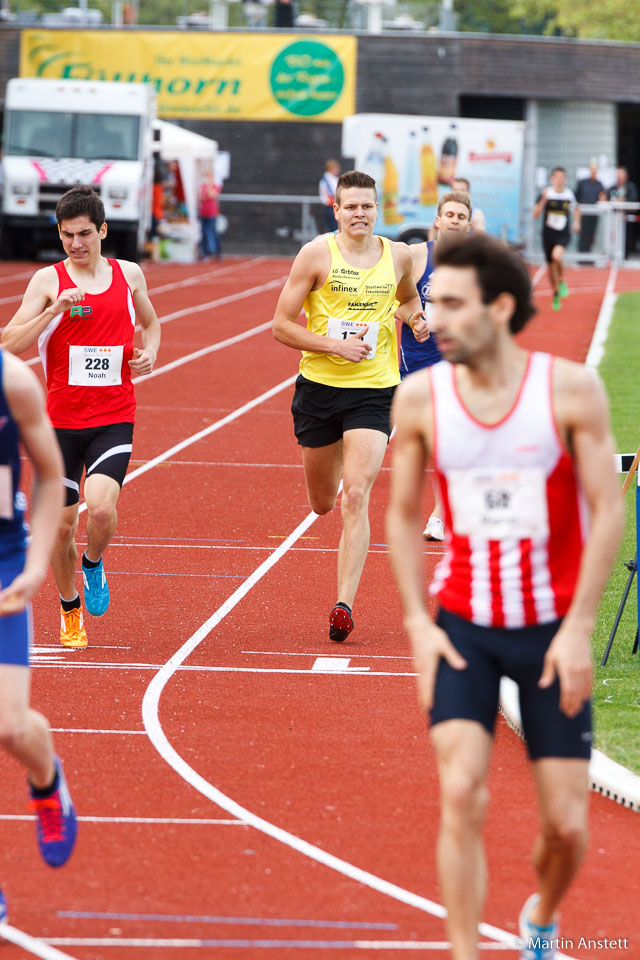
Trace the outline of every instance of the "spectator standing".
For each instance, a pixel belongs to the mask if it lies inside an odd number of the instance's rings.
[[[591,158],[589,164],[589,177],[579,180],[576,185],[575,196],[578,204],[594,204],[599,201],[607,199],[605,188],[598,178],[598,164],[596,158]],[[581,219],[581,229],[578,241],[579,252],[590,252],[593,245],[598,217],[592,214],[584,214]]]
[[[636,203],[639,199],[638,189],[636,185],[628,179],[628,172],[625,167],[621,166],[617,168],[617,178],[616,185],[609,190],[609,200]],[[626,259],[635,248],[635,224],[638,214],[629,214],[626,219],[625,242],[625,257]]]
[[[277,28],[291,28],[294,26],[293,15],[293,0],[276,0],[275,5],[275,11],[274,26]]]
[[[325,171],[319,182],[319,195],[323,205],[323,220],[325,232],[335,232],[338,227],[334,212],[334,205],[336,189],[341,169],[340,164],[334,159],[328,159],[325,164]]]
[[[214,182],[213,170],[206,173],[199,192],[199,206],[198,210],[202,234],[201,248],[203,259],[215,256],[218,260],[222,259],[221,246],[216,224],[219,213],[219,197],[221,190],[220,186]]]

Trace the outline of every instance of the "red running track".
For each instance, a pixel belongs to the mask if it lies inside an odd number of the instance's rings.
[[[388,491],[387,466],[375,485],[371,506],[372,546],[355,609],[356,631],[339,650],[327,640],[327,616],[333,603],[340,511],[312,523],[288,410],[297,356],[273,341],[268,326],[289,262],[256,257],[212,266],[153,265],[146,268],[152,298],[163,323],[163,346],[155,376],[138,384],[139,417],[129,478],[121,496],[118,531],[105,559],[112,592],[111,610],[100,620],[87,617],[90,647],[80,652],[59,647],[56,593],[52,578],[36,598],[33,703],[49,717],[82,820],[77,848],[67,867],[55,873],[40,863],[26,809],[23,773],[3,755],[3,795],[0,810],[1,884],[9,900],[11,925],[36,939],[27,951],[13,944],[2,947],[2,960],[46,955],[46,943],[76,960],[170,960],[272,956],[282,960],[307,956],[338,960],[359,957],[448,956],[434,861],[438,800],[433,756],[415,696],[415,683],[386,551],[383,520]],[[636,876],[640,853],[636,815],[596,795],[591,803],[591,844],[587,861],[563,911],[564,954],[582,960],[613,956],[612,949],[580,946],[580,939],[629,938],[629,949],[615,956],[640,957]],[[486,956],[517,956],[504,948],[535,879],[528,860],[536,826],[534,792],[522,743],[499,721],[491,775],[492,802],[486,832],[491,881],[482,939]],[[568,273],[572,294],[560,313],[551,313],[546,278],[538,283],[540,312],[521,339],[528,345],[584,360],[602,299],[608,273],[586,268]],[[31,269],[27,265],[0,265],[0,324],[12,316]],[[166,457],[164,453],[198,434],[198,438]],[[430,562],[440,554],[437,546],[427,549]]]

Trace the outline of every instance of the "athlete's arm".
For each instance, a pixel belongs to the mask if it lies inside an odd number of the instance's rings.
[[[541,192],[539,197],[536,203],[533,208],[532,214],[535,219],[539,217],[545,205],[547,197],[547,188],[544,188]]]
[[[396,297],[400,304],[396,312],[396,317],[410,326],[417,341],[424,342],[429,338],[430,333],[416,286],[414,271],[413,259],[409,248],[404,244],[395,242],[393,249],[396,274],[399,278],[397,286]]]
[[[392,466],[390,500],[386,518],[387,535],[392,563],[405,614],[404,624],[409,635],[418,676],[418,690],[420,703],[427,710],[432,707],[435,677],[440,657],[444,657],[456,669],[463,669],[467,664],[453,647],[444,631],[434,623],[427,611],[424,594],[424,546],[422,534],[422,496],[427,458],[427,439],[424,424],[430,420],[431,399],[427,378],[411,375],[397,388],[392,409],[392,420],[396,429]]]
[[[19,308],[2,332],[1,344],[10,353],[19,354],[27,350],[37,339],[55,317],[69,307],[80,303],[86,294],[78,287],[63,290],[60,296],[56,296],[58,287],[57,274],[53,266],[39,269],[33,276],[28,285]]]
[[[5,352],[3,368],[4,390],[11,413],[17,424],[22,442],[32,462],[35,473],[31,509],[31,537],[27,550],[24,570],[0,592],[0,615],[14,613],[24,608],[31,599],[46,575],[50,554],[54,544],[61,514],[63,497],[62,472],[62,460],[55,434],[45,413],[42,390],[34,374],[20,361]]]
[[[572,603],[560,629],[549,647],[540,683],[544,687],[549,686],[557,673],[561,689],[560,707],[569,716],[576,715],[590,695],[593,675],[590,641],[600,598],[616,556],[624,525],[624,513],[619,484],[614,467],[614,447],[609,428],[608,406],[604,388],[594,372],[578,365],[556,360],[554,364],[554,407],[559,427],[566,437],[591,515],[590,529],[581,560],[578,579]]]
[[[128,261],[118,261],[131,290],[137,319],[141,324],[142,350],[134,347],[134,357],[129,362],[132,373],[143,376],[151,373],[156,360],[160,345],[161,337],[161,326],[148,295],[146,280],[143,272],[138,264]]]
[[[292,348],[322,354],[337,355],[353,362],[358,362],[365,358],[372,348],[361,340],[368,330],[366,325],[361,334],[342,340],[317,334],[298,323],[298,318],[303,308],[304,302],[309,292],[316,287],[321,277],[327,277],[330,267],[330,258],[328,247],[311,240],[297,255],[292,266],[291,271],[279,298],[272,325],[273,336],[280,342]]]

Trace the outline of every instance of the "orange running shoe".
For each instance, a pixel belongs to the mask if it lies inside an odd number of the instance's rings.
[[[88,640],[83,623],[83,617],[82,608],[78,607],[68,611],[61,608],[61,621],[60,640],[62,645],[69,648],[85,648],[88,644]]]

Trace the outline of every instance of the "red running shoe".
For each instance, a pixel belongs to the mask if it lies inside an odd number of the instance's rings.
[[[343,642],[353,629],[354,625],[350,609],[346,604],[339,602],[334,607],[330,615],[329,632],[329,636],[332,641],[339,642]]]

